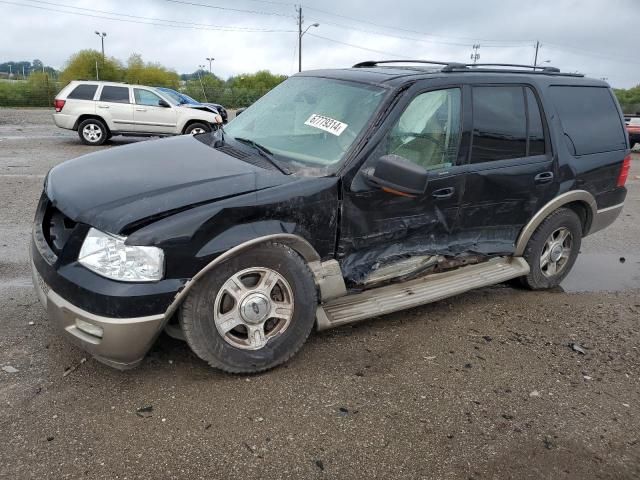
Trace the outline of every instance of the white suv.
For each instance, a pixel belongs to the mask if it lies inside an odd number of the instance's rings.
[[[113,135],[133,135],[138,136],[195,134],[211,131],[214,125],[222,123],[221,116],[207,108],[202,110],[179,106],[170,97],[151,87],[110,82],[92,81],[72,81],[60,91],[54,102],[55,111],[54,120],[58,127],[77,131],[82,142],[89,145],[100,145]]]

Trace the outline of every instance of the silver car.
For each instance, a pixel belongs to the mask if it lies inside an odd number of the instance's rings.
[[[209,132],[218,124],[222,123],[222,117],[209,109],[182,108],[167,95],[151,87],[112,82],[90,81],[72,81],[58,93],[54,102],[55,112],[53,116],[55,123],[58,127],[77,131],[82,142],[88,145],[101,145],[113,135],[122,135],[147,136],[193,134]]]

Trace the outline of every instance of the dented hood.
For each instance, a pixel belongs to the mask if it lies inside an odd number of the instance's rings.
[[[100,151],[65,162],[55,167],[50,171],[46,181],[46,192],[53,205],[73,220],[90,225],[107,232],[118,234],[128,225],[169,212],[182,210],[191,206],[261,190],[286,183],[294,179],[276,171],[266,170],[234,158],[204,144],[190,135],[164,139],[147,141]]]

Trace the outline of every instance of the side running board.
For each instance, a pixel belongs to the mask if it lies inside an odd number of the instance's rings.
[[[398,284],[393,284],[330,300],[319,306],[317,312],[317,324],[318,330],[328,329],[436,301],[474,289],[499,283],[528,274],[530,269],[523,257],[499,257],[483,263],[461,267],[453,271],[430,275]]]

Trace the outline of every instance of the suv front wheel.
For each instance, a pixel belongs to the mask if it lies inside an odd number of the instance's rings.
[[[102,145],[107,139],[109,135],[107,127],[101,120],[92,118],[82,121],[78,126],[78,134],[81,141],[87,145]]]
[[[311,272],[302,258],[290,248],[282,244],[270,243],[252,249],[219,265],[195,285],[185,300],[180,311],[180,323],[186,339],[193,352],[211,366],[230,373],[257,373],[282,364],[297,352],[307,339],[314,325],[317,302],[315,283]]]
[[[560,208],[547,217],[538,227],[530,239],[523,255],[530,267],[530,273],[520,279],[523,285],[533,290],[553,288],[559,285],[573,267],[580,249],[582,234],[582,224],[575,212],[566,208]]]
[[[188,135],[189,134],[194,135],[198,134],[207,133],[211,131],[211,127],[207,124],[199,122],[197,122],[189,125],[185,128],[184,133]]]

